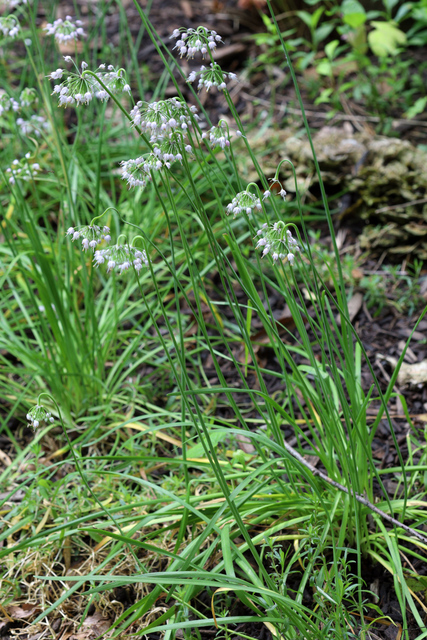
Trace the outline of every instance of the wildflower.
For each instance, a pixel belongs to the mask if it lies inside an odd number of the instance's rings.
[[[10,110],[15,112],[19,111],[20,107],[20,104],[14,99],[6,95],[2,95],[0,98],[0,117],[4,113],[10,111]]]
[[[300,248],[297,242],[293,237],[291,232],[287,226],[282,220],[269,226],[266,222],[257,233],[256,237],[258,240],[256,247],[263,250],[262,257],[270,253],[272,257],[273,261],[282,260],[286,258],[291,266],[293,266],[295,257],[295,253],[299,252]]]
[[[271,196],[271,192],[268,190],[266,190],[263,195],[263,201],[267,199]]]
[[[197,52],[201,52],[203,57],[210,51],[214,51],[219,43],[222,42],[222,38],[214,30],[210,30],[200,25],[197,29],[190,28],[188,29],[182,28],[174,30],[170,38],[175,38],[177,41],[173,48],[178,50],[181,58],[186,55],[187,58],[193,58]]]
[[[27,413],[26,417],[29,423],[28,427],[29,426],[35,429],[39,426],[41,422],[52,423],[54,422],[54,419],[49,411],[46,410],[41,404],[37,404]]]
[[[19,102],[21,107],[28,107],[32,105],[36,105],[38,101],[38,96],[37,91],[33,88],[25,88],[21,93],[19,98]]]
[[[203,139],[209,138],[210,143],[213,149],[217,146],[221,147],[223,149],[230,146],[230,143],[228,135],[227,126],[225,122],[221,120],[217,126],[213,126],[209,131],[203,133],[202,136]]]
[[[61,79],[64,72],[61,68],[58,68],[57,70],[51,73],[48,77],[51,79],[58,80],[56,79]]]
[[[98,78],[106,85],[110,92],[115,95],[124,92],[130,93],[130,86],[127,82],[125,69],[121,68],[117,68],[112,65],[108,65],[107,71],[104,71],[105,65],[100,65],[95,73]],[[107,99],[110,97],[101,86],[99,90],[95,95],[98,99]],[[102,93],[102,96],[97,94]]]
[[[9,15],[5,17],[0,17],[0,30],[6,38],[8,36],[14,39],[18,34],[20,30],[19,22],[14,15]]]
[[[285,189],[283,187],[280,181],[277,176],[279,172],[277,172],[275,177],[268,180],[271,184],[271,186],[276,185],[280,188],[279,194],[278,195],[284,199],[282,200],[285,200],[287,193]],[[267,192],[264,193],[267,194],[271,195],[271,191]]]
[[[18,118],[16,122],[23,136],[35,135],[36,137],[40,137],[44,131],[48,131],[50,127],[49,122],[42,116],[32,115],[29,120],[25,120],[22,118]]]
[[[165,166],[168,168],[171,166],[169,161],[163,161],[152,152],[152,153],[133,159],[121,162],[122,170],[122,179],[126,180],[130,188],[138,186],[144,188],[147,184],[147,182],[152,180],[152,171],[158,171]],[[179,159],[175,155],[174,159]],[[161,155],[163,155],[161,151],[159,150]]]
[[[75,71],[70,71],[59,68],[55,71],[51,72],[48,77],[53,80],[64,80],[59,84],[55,85],[53,91],[52,95],[58,94],[58,105],[61,106],[89,104],[94,97],[102,101],[108,100],[110,96],[109,92],[113,94],[118,94],[124,91],[129,93],[130,87],[127,82],[125,70],[109,65],[107,69],[105,64],[101,64],[95,72],[84,74],[88,68],[88,64],[82,60],[80,70],[70,56],[65,56],[64,61],[74,63]],[[99,81],[103,82],[102,86]],[[105,90],[104,86],[109,90]]]
[[[227,205],[226,210],[227,215],[233,213],[234,219],[240,212],[245,211],[249,215],[253,211],[260,211],[262,207],[259,197],[252,193],[247,189],[247,190],[239,193],[234,197],[231,203]]]
[[[7,174],[9,183],[13,185],[15,184],[17,179],[26,180],[30,180],[34,178],[40,170],[40,165],[37,163],[33,163],[31,166],[28,162],[32,154],[27,153],[24,159],[19,160],[15,159],[12,163],[11,167],[7,168],[5,173]]]
[[[60,18],[49,24],[44,28],[48,35],[54,35],[55,39],[60,43],[66,43],[72,40],[77,41],[80,37],[84,37],[86,35],[82,27],[83,23],[79,20],[75,20],[75,22],[71,16],[66,16],[65,21]]]
[[[179,131],[185,133],[192,122],[192,118],[198,119],[196,107],[190,107],[176,97],[151,103],[139,101],[130,113],[133,119],[133,124],[140,127],[143,133],[150,135],[150,141],[153,142],[160,138],[161,140],[168,134]]]
[[[192,71],[188,77],[187,82],[193,83],[198,76],[199,79],[197,88],[199,92],[204,87],[208,92],[210,88],[215,87],[221,91],[226,89],[226,85],[225,80],[229,79],[236,80],[237,78],[236,74],[232,73],[223,72],[220,66],[216,63],[211,63],[209,68],[202,65],[198,72]]]
[[[73,240],[82,239],[82,247],[84,251],[91,249],[95,251],[96,247],[104,240],[108,243],[111,239],[109,227],[105,226],[102,228],[97,225],[85,225],[77,227],[69,227],[65,235],[71,235]]]
[[[95,251],[93,264],[96,268],[102,264],[107,264],[107,272],[115,271],[120,275],[126,271],[133,268],[138,272],[145,266],[148,267],[149,262],[145,251],[131,245],[125,244],[118,244],[104,249]]]

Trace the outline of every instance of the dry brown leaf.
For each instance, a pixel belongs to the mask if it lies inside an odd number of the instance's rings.
[[[92,615],[87,617],[83,623],[82,627],[86,628],[88,632],[96,635],[93,637],[99,636],[105,634],[108,630],[112,623],[110,619],[105,617],[101,612],[96,612]],[[85,635],[85,639],[89,636]]]
[[[27,619],[37,614],[41,611],[37,604],[30,603],[24,603],[20,605],[10,605],[7,610],[8,614],[15,620],[23,619]]]
[[[256,450],[251,441],[249,437],[242,434],[237,434],[236,438],[238,442],[239,448],[245,453],[249,454],[253,454]]]
[[[193,10],[191,4],[188,0],[181,0],[180,4],[183,12],[186,17],[186,18],[191,19],[193,18]]]
[[[238,2],[237,6],[241,9],[247,10],[250,9],[260,10],[266,6],[266,0],[238,0]]]
[[[1,450],[0,451],[0,460],[5,466],[9,466],[12,464],[12,460],[11,459],[6,453]]]
[[[362,306],[363,302],[363,294],[357,291],[352,297],[348,303],[348,307],[349,315],[350,322],[352,322],[359,312]],[[336,319],[338,325],[341,325],[341,317],[339,314]]]
[[[71,565],[71,540],[69,536],[68,536],[64,538],[64,539],[62,547],[63,558],[65,566],[65,573],[66,575]]]

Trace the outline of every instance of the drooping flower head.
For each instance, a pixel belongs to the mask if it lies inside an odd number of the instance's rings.
[[[185,56],[192,59],[197,52],[201,52],[203,57],[210,51],[213,52],[216,48],[218,44],[222,42],[222,38],[214,30],[210,30],[200,25],[197,29],[190,28],[188,29],[182,28],[174,30],[170,38],[175,38],[177,41],[173,49],[178,49],[181,58]]]
[[[94,97],[100,100],[108,100],[110,96],[103,85],[114,95],[124,92],[130,92],[130,87],[127,82],[125,70],[110,65],[106,68],[106,64],[101,64],[94,73],[85,73],[88,68],[87,62],[82,61],[80,70],[70,56],[66,56],[65,61],[74,63],[75,71],[70,71],[59,68],[52,72],[48,77],[53,80],[63,80],[60,84],[54,85],[53,94],[57,94],[59,100],[58,105],[61,106],[89,104]]]
[[[19,102],[13,98],[5,94],[0,97],[0,116],[9,111],[17,112],[20,108]]]
[[[222,149],[230,146],[230,142],[226,123],[222,119],[217,126],[212,126],[208,131],[203,133],[202,136],[203,140],[208,138],[212,148],[218,146]]]
[[[96,268],[105,263],[107,267],[107,272],[115,272],[121,275],[126,271],[134,268],[138,274],[144,265],[148,268],[149,262],[145,251],[129,244],[117,244],[104,249],[95,251],[93,264]]]
[[[192,118],[198,119],[196,106],[190,107],[184,102],[175,97],[151,103],[139,101],[130,113],[133,120],[133,124],[141,128],[142,132],[150,136],[150,141],[153,142],[159,138],[163,138],[168,134],[178,131],[185,133],[192,123]]]
[[[272,257],[273,261],[281,260],[286,258],[292,267],[295,259],[295,253],[299,252],[300,248],[297,241],[293,238],[292,233],[287,225],[282,221],[278,221],[271,225],[265,223],[257,233],[256,239],[258,240],[256,247],[263,250],[262,257],[270,253]]]
[[[17,179],[28,181],[34,178],[40,170],[40,166],[38,163],[34,163],[30,164],[29,161],[31,157],[31,153],[27,153],[24,158],[20,160],[16,159],[12,162],[11,166],[5,172],[7,176],[8,180],[10,184],[15,184]]]
[[[19,102],[21,107],[37,106],[39,98],[37,91],[33,88],[26,87],[21,93],[19,98]]]
[[[16,38],[20,31],[20,27],[19,23],[17,19],[14,15],[9,15],[4,17],[0,17],[0,30],[4,37]]]
[[[22,135],[25,136],[33,136],[40,137],[44,132],[49,131],[50,127],[49,123],[44,116],[33,114],[28,121],[21,118],[17,118],[16,123],[19,128]]]
[[[95,252],[96,247],[104,240],[108,243],[111,239],[109,226],[101,227],[95,224],[85,225],[75,227],[70,227],[65,234],[72,236],[72,240],[81,239],[83,251],[90,249]]]
[[[236,74],[224,72],[217,63],[211,63],[209,68],[202,65],[199,71],[192,71],[187,78],[187,82],[193,83],[198,78],[197,90],[199,91],[204,87],[208,92],[210,88],[215,87],[221,91],[226,89],[226,79],[237,80]]]
[[[122,179],[127,181],[129,188],[136,187],[140,187],[145,188],[148,182],[152,180],[152,171],[159,171],[163,166],[162,161],[154,156],[155,155],[151,153],[144,156],[141,156],[135,159],[131,159],[121,162],[122,170]]]
[[[37,404],[27,413],[26,417],[29,423],[28,427],[29,426],[35,429],[39,426],[41,422],[49,423],[53,423],[54,419],[49,411],[46,410],[41,404]]]
[[[48,23],[44,29],[48,35],[54,35],[55,39],[60,43],[66,43],[72,40],[76,41],[81,37],[85,37],[85,33],[82,27],[83,23],[79,20],[75,20],[70,16],[66,16],[65,20],[59,18],[52,23]]]
[[[259,197],[256,195],[250,192],[248,188],[244,191],[239,193],[233,198],[232,202],[227,205],[226,210],[227,215],[233,213],[234,219],[240,212],[245,211],[249,215],[253,211],[262,211],[262,205]]]
[[[183,135],[179,132],[169,134],[164,138],[158,138],[153,144],[153,151],[134,159],[127,160],[120,163],[122,167],[122,179],[127,181],[129,188],[138,186],[144,188],[150,180],[152,182],[152,173],[160,170],[164,168],[170,169],[172,164],[177,161],[181,163],[184,155],[192,153],[192,147],[184,142]]]

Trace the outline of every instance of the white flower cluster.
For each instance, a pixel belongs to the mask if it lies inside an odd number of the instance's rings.
[[[22,135],[25,136],[35,135],[36,137],[40,137],[44,131],[49,131],[50,127],[49,123],[44,116],[32,115],[29,120],[25,120],[22,118],[17,118],[16,123],[20,130]]]
[[[147,155],[121,162],[122,170],[122,179],[127,181],[129,188],[136,187],[146,188],[147,182],[152,180],[151,171],[160,170],[163,166],[162,160],[156,158],[151,154],[147,154]]]
[[[213,126],[206,132],[202,133],[202,139],[208,139],[213,149],[218,146],[222,149],[230,146],[230,142],[229,138],[226,123],[221,120],[217,126]]]
[[[256,237],[258,240],[256,248],[263,248],[262,258],[270,253],[272,257],[273,261],[286,258],[291,266],[294,264],[295,257],[295,253],[299,252],[300,248],[297,242],[293,237],[291,232],[287,226],[282,220],[269,226],[266,222],[257,233]]]
[[[233,213],[234,219],[240,212],[245,211],[249,215],[253,211],[262,211],[262,205],[259,197],[251,193],[248,189],[239,193],[233,198],[232,202],[227,205],[226,210],[227,215]]]
[[[29,0],[6,0],[6,3],[8,7],[14,8],[18,6],[22,3],[22,4],[26,4],[29,3]]]
[[[54,35],[55,39],[60,43],[66,43],[72,40],[76,41],[81,37],[85,37],[85,33],[82,27],[83,23],[79,20],[75,20],[70,16],[66,16],[65,21],[60,18],[51,23],[47,24],[44,28],[48,35]]]
[[[71,227],[67,230],[66,235],[71,235],[73,240],[82,239],[82,247],[84,251],[90,248],[94,251],[97,246],[104,240],[108,243],[111,239],[109,227],[105,226],[102,228],[97,225],[85,225],[77,227]]]
[[[163,139],[168,134],[177,131],[186,132],[191,124],[191,117],[198,119],[196,106],[188,107],[187,104],[175,97],[151,103],[139,101],[130,113],[134,125],[140,127],[143,133],[150,135],[150,141],[154,142],[159,139]]]
[[[0,116],[9,111],[16,112],[20,110],[20,103],[13,98],[3,94],[0,98]]]
[[[112,65],[101,64],[95,72],[95,76],[91,74],[84,74],[88,67],[87,63],[83,61],[81,64],[81,72],[70,56],[63,58],[68,62],[73,62],[77,73],[72,72],[59,68],[49,74],[49,78],[53,80],[59,80],[66,76],[63,82],[54,86],[52,95],[57,94],[59,99],[58,105],[63,106],[89,104],[94,97],[102,101],[110,98],[109,94],[100,83],[98,79],[105,85],[112,94],[118,94],[122,92],[130,92],[131,88],[126,79],[125,69],[117,68]]]
[[[21,93],[19,99],[19,103],[20,107],[28,107],[33,105],[37,105],[39,98],[37,92],[34,88],[25,88]]]
[[[121,162],[122,170],[122,179],[127,181],[129,188],[138,186],[144,188],[148,181],[152,181],[152,171],[158,171],[164,167],[169,169],[172,163],[176,161],[182,162],[183,157],[181,152],[182,148],[182,139],[176,134],[170,134],[170,137],[156,143],[151,153],[136,158]],[[190,145],[184,145],[184,149],[187,153],[191,153],[192,149]]]
[[[32,155],[28,152],[25,156],[25,159],[20,160],[16,159],[12,162],[11,168],[6,169],[6,173],[10,176],[8,179],[10,184],[15,184],[16,179],[29,180],[33,179],[40,170],[40,165],[37,163],[33,163],[31,166],[28,161]]]
[[[25,88],[21,93],[17,100],[14,98],[6,94],[0,95],[0,116],[9,111],[18,112],[22,108],[28,107],[37,103],[38,101],[38,95],[35,89],[31,88]]]
[[[211,87],[215,87],[221,91],[226,89],[226,84],[225,80],[229,79],[233,80],[237,80],[236,74],[222,71],[221,67],[216,63],[211,63],[209,68],[202,65],[199,71],[191,71],[186,81],[192,83],[198,78],[197,90],[199,91],[204,87],[208,92]]]
[[[130,187],[145,187],[148,181],[152,179],[151,172],[159,170],[164,167],[169,169],[174,161],[182,162],[184,153],[192,153],[192,148],[186,139],[187,132],[192,123],[192,118],[198,119],[196,107],[189,107],[177,98],[171,98],[166,100],[150,103],[139,101],[130,113],[134,125],[140,127],[141,131],[149,135],[153,148],[150,153],[140,157],[121,162],[122,169],[122,179],[126,180]]]
[[[49,411],[48,411],[41,405],[37,405],[32,408],[26,416],[30,427],[35,428],[39,427],[40,423],[43,421],[47,423],[53,423],[54,419]]]
[[[20,30],[20,26],[18,21],[16,17],[12,15],[9,15],[4,17],[0,17],[0,30],[4,37],[16,38]]]
[[[197,29],[190,28],[188,29],[183,28],[175,29],[170,37],[177,39],[174,49],[178,49],[181,58],[186,55],[189,58],[193,58],[197,52],[201,52],[203,57],[210,51],[213,52],[216,48],[218,43],[222,42],[222,38],[214,30],[210,30],[200,25]]]
[[[133,268],[139,273],[143,266],[148,267],[149,262],[145,251],[133,246],[119,244],[104,249],[95,251],[94,258],[94,266],[97,267],[105,263],[107,264],[107,272],[115,271],[120,275],[126,271]]]

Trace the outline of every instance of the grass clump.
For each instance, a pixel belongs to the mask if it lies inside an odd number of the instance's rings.
[[[411,436],[421,455],[408,461],[401,456],[388,409],[399,367],[383,391],[368,361],[373,383],[367,390],[362,383],[362,364],[366,354],[350,322],[346,288],[327,200],[317,165],[326,221],[332,238],[336,269],[330,268],[328,287],[313,258],[306,221],[297,189],[292,221],[285,215],[288,197],[278,178],[280,168],[295,176],[293,165],[284,159],[268,181],[252,149],[227,87],[236,79],[217,64],[212,55],[222,38],[206,26],[172,33],[180,56],[206,56],[202,69],[185,80],[223,92],[234,123],[212,123],[194,91],[189,105],[180,90],[183,73],[136,1],[141,21],[175,86],[176,95],[147,100],[137,92],[133,70],[66,56],[64,70],[51,51],[45,56],[38,38],[34,5],[20,5],[16,11],[35,41],[26,45],[34,90],[47,125],[18,137],[13,106],[19,91],[12,84],[5,126],[15,156],[37,162],[40,168],[5,178],[0,193],[5,241],[1,249],[1,391],[7,407],[1,424],[9,444],[9,459],[1,475],[3,529],[1,554],[3,602],[13,622],[15,602],[33,604],[32,630],[47,632],[71,617],[75,630],[101,613],[112,638],[131,633],[201,636],[207,626],[228,637],[239,624],[264,624],[275,638],[366,638],[374,621],[388,622],[363,580],[365,562],[377,563],[393,576],[403,637],[409,638],[408,615],[421,640],[425,605],[410,581],[421,579],[415,568],[425,549],[425,440],[415,429]],[[403,486],[403,494],[388,495],[371,446],[384,414],[399,456],[399,466],[391,471]],[[240,136],[259,178],[245,185],[238,172],[232,144]],[[78,22],[68,19],[49,28],[59,42],[82,35]],[[276,319],[273,297],[286,302],[289,321]],[[261,358],[257,343],[261,334],[270,355]],[[25,416],[36,432],[25,429]]]

